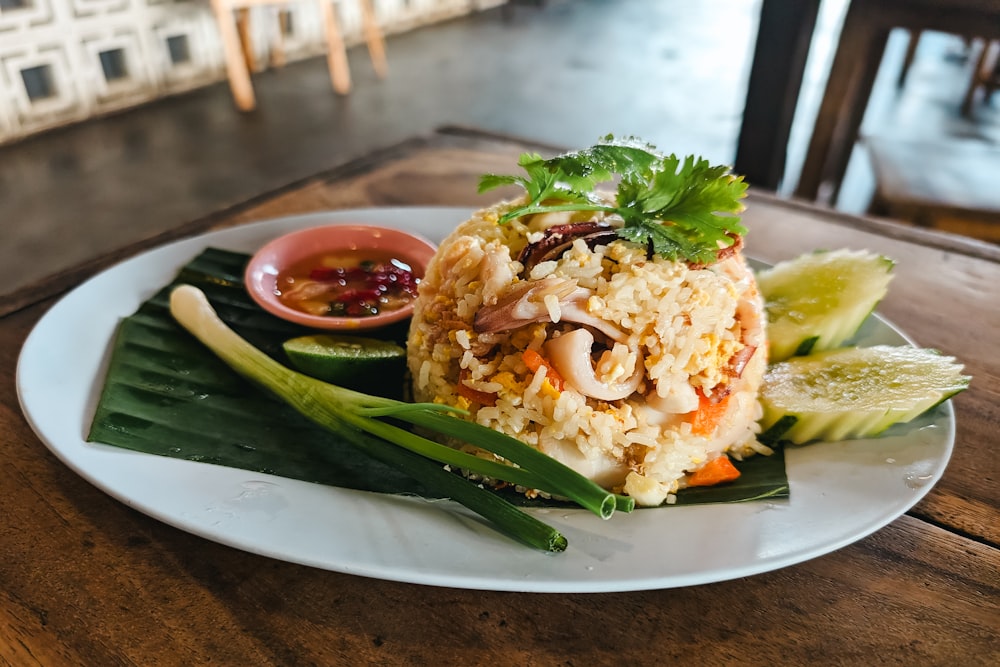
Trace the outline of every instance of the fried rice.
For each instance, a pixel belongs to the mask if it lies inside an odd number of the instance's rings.
[[[600,213],[544,213],[498,224],[499,216],[524,201],[518,199],[478,211],[443,240],[420,286],[408,339],[408,366],[415,400],[442,403],[468,410],[472,420],[520,439],[612,490],[633,496],[640,506],[674,502],[674,494],[686,485],[688,475],[723,454],[736,458],[771,451],[757,442],[758,390],[767,364],[763,306],[753,275],[737,246],[722,253],[716,263],[701,267],[652,255],[643,246],[619,239],[613,231],[622,221]],[[706,405],[716,416],[705,424]]]

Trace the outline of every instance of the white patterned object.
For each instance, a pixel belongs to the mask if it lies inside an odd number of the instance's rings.
[[[0,143],[224,80],[226,76],[221,41],[209,3],[196,0],[0,0]],[[385,33],[392,34],[500,4],[501,0],[374,0],[376,18]],[[315,0],[303,0],[286,5],[290,29],[281,36],[286,59],[295,60],[318,55],[325,51],[319,9]],[[276,7],[254,7],[251,19],[257,64],[266,67],[279,25]],[[361,13],[355,1],[332,0],[336,5],[345,41],[349,46],[361,41]]]

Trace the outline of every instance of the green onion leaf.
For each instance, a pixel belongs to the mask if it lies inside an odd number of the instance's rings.
[[[369,395],[323,382],[285,367],[250,344],[226,325],[217,315],[203,292],[192,285],[179,285],[170,294],[170,310],[176,320],[236,371],[273,392],[305,416],[334,431],[333,421],[343,422],[434,460],[491,478],[566,497],[605,519],[610,518],[618,504],[612,494],[564,464],[513,438],[481,425],[440,414],[453,408],[432,403],[408,404],[393,399]],[[481,458],[438,443],[372,418],[373,414],[388,416],[432,430],[448,438],[470,444],[498,455],[517,467]]]

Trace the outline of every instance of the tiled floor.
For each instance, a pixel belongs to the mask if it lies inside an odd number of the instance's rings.
[[[259,110],[248,115],[236,112],[225,83],[117,115],[56,131],[0,148],[0,296],[57,270],[333,166],[371,150],[447,123],[471,125],[568,146],[585,146],[604,133],[637,134],[669,152],[701,154],[716,162],[733,161],[760,0],[715,0],[655,2],[651,0],[549,0],[540,7],[520,6],[506,19],[498,9],[389,37],[389,79],[377,81],[363,49],[351,50],[355,89],[349,97],[337,97],[330,88],[325,60],[317,58],[254,76]],[[1000,142],[1000,114],[987,107],[978,125],[958,119],[957,108],[967,66],[946,57],[956,46],[955,38],[941,37],[924,41],[907,88],[899,94],[890,85],[872,108],[869,126],[917,129],[920,135],[977,132],[989,141]],[[800,163],[845,1],[825,1],[801,105],[802,119],[793,131],[789,169]],[[854,167],[844,201],[847,208],[863,209],[871,189],[862,164]],[[890,53],[900,55],[904,42],[894,39]]]

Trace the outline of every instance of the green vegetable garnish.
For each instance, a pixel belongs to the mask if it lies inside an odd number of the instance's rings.
[[[565,550],[566,540],[561,534],[484,489],[453,474],[447,473],[434,461],[570,499],[605,519],[617,509],[630,510],[633,500],[619,498],[555,460],[511,437],[443,413],[455,409],[437,404],[411,404],[352,391],[291,371],[245,340],[220,319],[200,289],[184,284],[171,291],[170,308],[173,318],[237,372],[271,391],[305,416],[377,458],[404,471],[493,522],[499,529],[533,546],[553,551]],[[518,467],[487,460],[439,444],[380,419],[388,417],[415,425],[473,444],[501,456]]]
[[[720,248],[729,247],[748,230],[739,222],[747,187],[742,177],[731,174],[727,166],[711,166],[707,160],[688,155],[683,161],[673,155],[665,157],[657,153],[655,147],[635,138],[616,140],[610,135],[591,148],[547,159],[533,153],[523,153],[518,162],[528,176],[486,174],[480,179],[479,193],[506,185],[522,185],[530,201],[502,215],[501,224],[526,215],[559,211],[601,211],[620,216],[625,224],[616,231],[621,238],[646,246],[652,252],[674,261],[682,260],[697,264],[716,262]],[[619,178],[614,205],[609,205],[594,192],[597,185]]]

